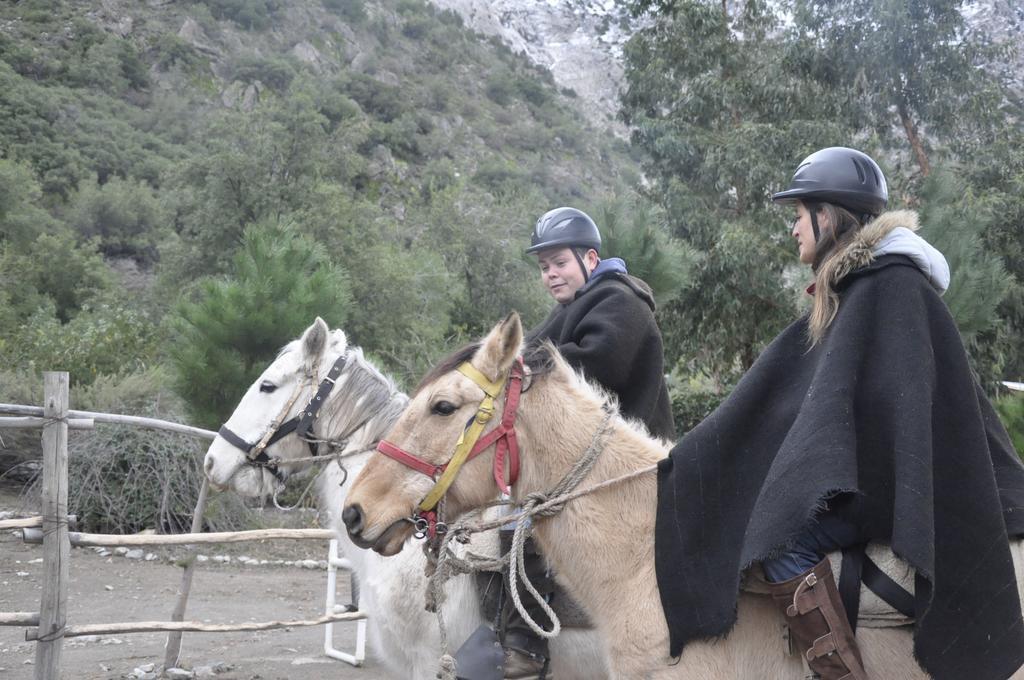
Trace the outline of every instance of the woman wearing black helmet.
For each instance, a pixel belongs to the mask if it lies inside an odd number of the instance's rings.
[[[885,178],[875,161],[857,150],[837,147],[817,151],[799,165],[788,188],[772,196],[775,202],[795,206],[793,230],[801,261],[813,267],[812,311],[785,330],[768,346],[721,407],[680,441],[660,467],[656,565],[674,655],[691,639],[726,634],[733,624],[740,571],[756,561],[762,564],[768,585],[810,670],[822,678],[866,679],[854,632],[860,576],[849,566],[862,565],[865,584],[916,617],[914,656],[933,678],[1006,679],[1024,663],[1024,633],[1009,540],[1024,535],[1024,467],[973,374],[957,329],[941,297],[950,280],[942,255],[917,235],[917,216],[911,211],[883,212],[888,199]],[[863,556],[864,543],[885,543],[917,571],[913,595],[896,593]],[[844,548],[842,584],[837,589],[826,553]],[[869,668],[872,677],[891,678],[888,668]],[[700,513],[694,512],[693,498],[701,498]]]

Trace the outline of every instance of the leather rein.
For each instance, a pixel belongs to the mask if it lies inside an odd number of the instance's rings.
[[[248,464],[268,469],[280,483],[285,481],[278,467],[278,461],[269,457],[266,452],[267,448],[286,436],[293,433],[306,442],[313,456],[317,456],[319,452],[317,443],[310,438],[312,428],[328,396],[335,386],[337,378],[344,370],[348,356],[347,350],[336,360],[307,405],[297,414],[288,420],[281,422],[290,410],[306,385],[312,383],[312,377],[308,375],[306,381],[301,382],[281,412],[258,442],[252,444],[228,428],[226,424],[221,426],[218,432],[219,436],[246,454]]]
[[[518,443],[514,426],[523,385],[524,369],[522,358],[517,358],[507,374],[492,382],[467,361],[456,369],[471,380],[484,391],[485,395],[475,414],[469,421],[457,441],[452,457],[444,464],[436,465],[400,448],[387,440],[380,440],[376,451],[434,480],[434,485],[422,500],[412,521],[416,527],[416,538],[434,538],[448,530],[444,522],[438,521],[438,506],[464,464],[494,445],[496,449],[493,465],[493,476],[500,490],[508,495],[519,474],[520,464]],[[483,435],[484,428],[493,417],[495,410],[494,401],[507,386],[507,393],[499,426]]]

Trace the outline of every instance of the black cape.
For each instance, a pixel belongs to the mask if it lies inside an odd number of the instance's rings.
[[[556,305],[545,321],[527,333],[527,344],[550,339],[569,364],[617,395],[621,414],[642,421],[652,435],[670,440],[676,437],[664,372],[663,338],[654,317],[655,303],[649,287],[642,280],[617,272],[604,275],[580,291],[570,303]]]
[[[670,631],[670,653],[676,657],[690,640],[726,635],[734,624],[741,569],[786,548],[828,497],[843,491],[837,511],[857,522],[867,537],[890,544],[894,552],[917,569],[915,655],[922,668],[937,679],[1003,680],[1024,664],[1024,630],[1007,536],[1024,536],[1024,466],[972,373],[959,333],[946,307],[914,265],[903,256],[885,256],[839,282],[840,310],[820,344],[808,351],[806,319],[793,323],[770,344],[723,404],[679,442],[659,466],[656,535],[656,570],[662,603]]]

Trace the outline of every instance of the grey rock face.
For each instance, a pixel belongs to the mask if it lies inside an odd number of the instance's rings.
[[[605,127],[615,127],[619,93],[623,78],[622,47],[633,32],[629,16],[622,6],[614,0],[431,0],[436,6],[457,12],[470,28],[486,35],[499,36],[512,49],[527,56],[533,62],[549,69],[559,87],[573,89],[581,99],[584,113],[593,121]]]

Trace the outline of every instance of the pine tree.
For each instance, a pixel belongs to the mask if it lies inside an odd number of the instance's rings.
[[[319,314],[332,328],[342,324],[351,301],[347,277],[343,271],[330,264],[323,249],[295,233],[291,228],[264,223],[246,228],[242,246],[234,257],[231,276],[203,281],[195,300],[182,300],[172,313],[170,323],[175,335],[170,351],[176,390],[184,399],[196,424],[215,427],[226,419],[244,392],[284,344],[296,337]]]
[[[782,23],[768,3],[754,0],[738,6],[706,0],[666,0],[634,2],[635,12],[650,12],[651,23],[635,35],[625,49],[627,88],[623,100],[623,117],[633,128],[633,143],[647,154],[646,170],[652,185],[646,193],[663,211],[673,235],[698,254],[693,285],[665,308],[661,318],[670,359],[678,359],[728,381],[751,365],[765,343],[796,316],[792,297],[783,284],[783,270],[795,257],[783,213],[772,207],[768,198],[806,154],[850,137],[825,87],[794,69],[782,37]]]

